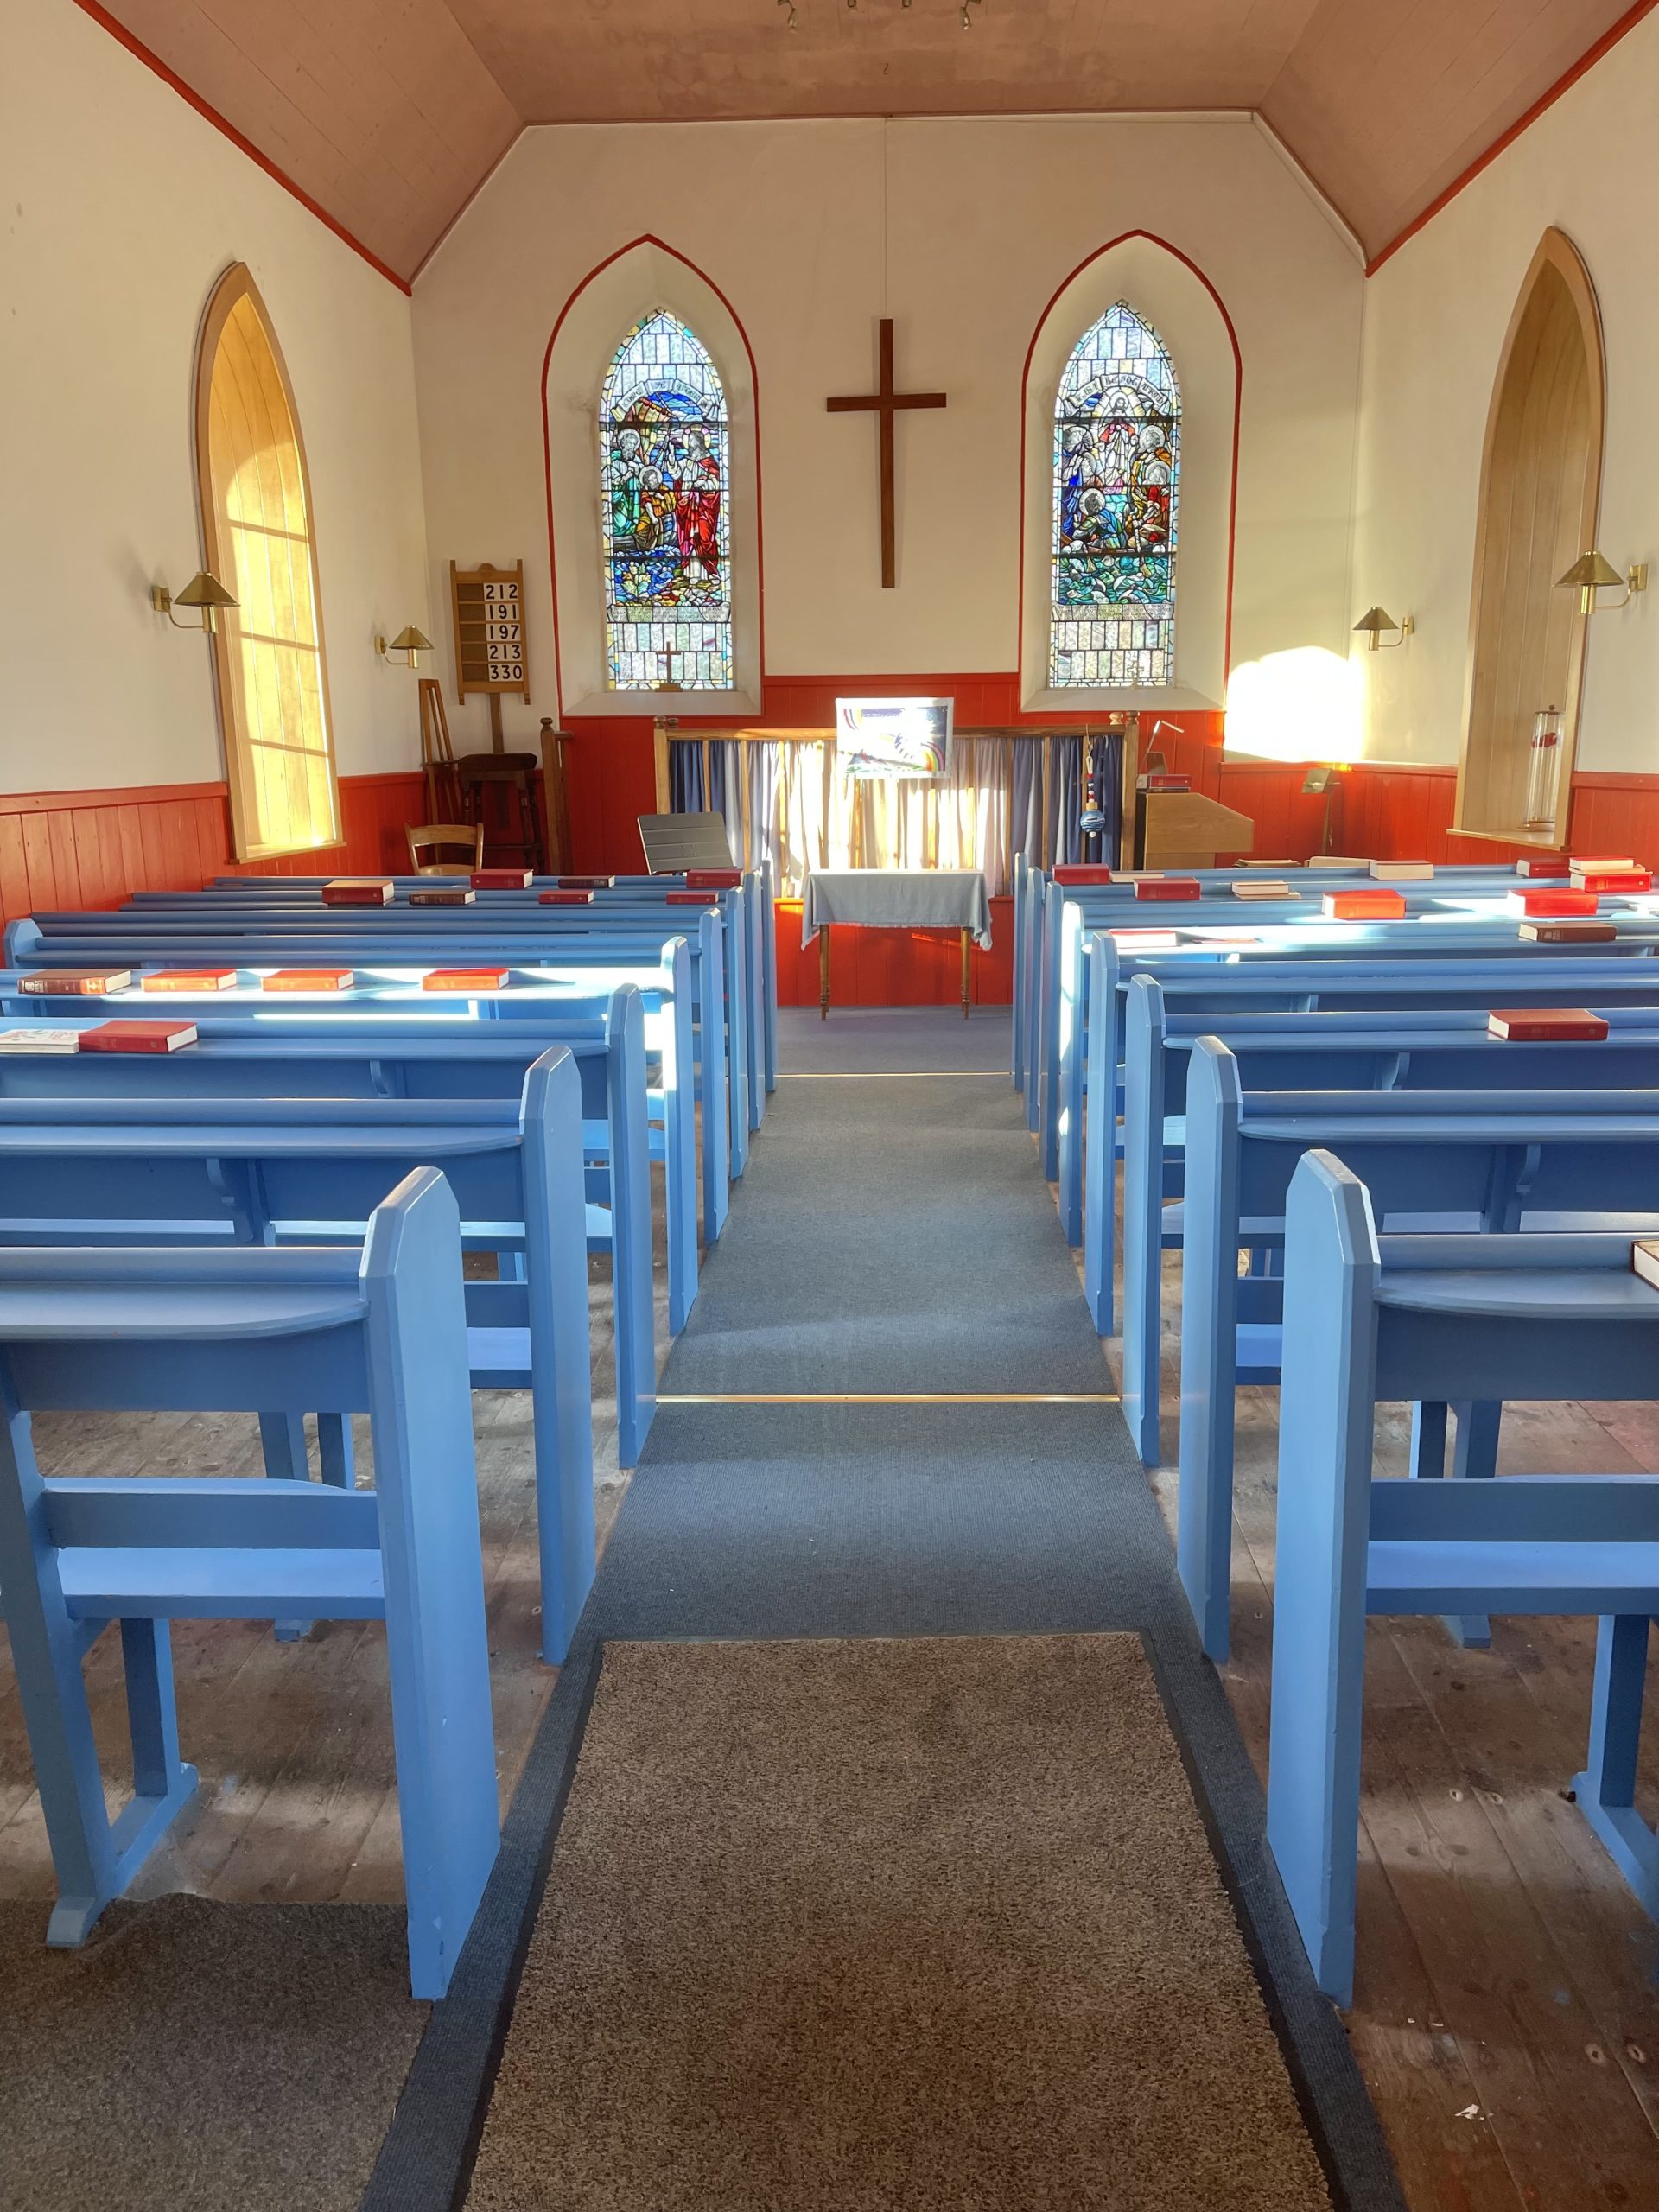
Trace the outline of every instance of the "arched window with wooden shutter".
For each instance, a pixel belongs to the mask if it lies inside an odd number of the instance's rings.
[[[333,747],[310,489],[298,418],[283,358],[266,310],[245,265],[228,270],[209,301],[198,352],[196,397],[197,462],[207,565],[235,594],[238,605],[222,617],[213,644],[237,857],[254,860],[322,848],[340,842],[340,802]]]
[[[1603,452],[1605,375],[1599,315],[1589,273],[1571,240],[1554,227],[1546,232],[1523,281],[1497,366],[1482,456],[1464,738],[1453,831],[1552,848],[1566,841],[1589,625],[1578,594],[1558,581],[1596,543]],[[1541,779],[1532,775],[1535,738],[1554,754]]]

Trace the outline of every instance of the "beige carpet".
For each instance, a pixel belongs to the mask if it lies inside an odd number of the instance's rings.
[[[175,1895],[149,1904],[111,1906],[81,1950],[48,1951],[45,1905],[0,1904],[0,2208],[22,2212],[353,2212],[359,2199],[429,2009],[409,1998],[403,1909],[372,1904],[228,1905]]]
[[[1329,2198],[1138,1638],[1107,1636],[608,1646],[467,2200],[470,2212],[1329,2212]]]

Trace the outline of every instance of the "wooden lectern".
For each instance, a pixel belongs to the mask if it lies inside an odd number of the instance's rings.
[[[1243,853],[1254,848],[1255,826],[1251,817],[1197,792],[1143,791],[1135,792],[1132,864],[1136,870],[1215,867],[1217,853]]]

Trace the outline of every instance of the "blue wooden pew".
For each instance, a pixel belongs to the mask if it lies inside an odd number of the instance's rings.
[[[1129,982],[1124,1084],[1122,1408],[1143,1463],[1155,1466],[1159,1459],[1161,1252],[1181,1247],[1186,1069],[1198,1033],[1212,1035],[1233,1052],[1244,1090],[1490,1091],[1659,1088],[1659,1012],[1614,1012],[1606,1041],[1579,1044],[1510,1043],[1488,1036],[1483,1013],[1459,1011],[1431,1018],[1406,1012],[1380,1016],[1338,1013],[1184,1016],[1172,1035],[1162,984],[1141,975]],[[1084,1294],[1102,1333],[1109,1333],[1114,1210],[1105,1198],[1109,1129],[1103,1115],[1089,1128],[1084,1235]]]
[[[638,989],[625,984],[605,998],[575,1001],[537,1023],[480,1024],[463,1019],[400,1025],[386,1017],[363,1014],[286,1020],[276,1033],[255,1016],[197,1015],[197,1044],[177,1054],[0,1055],[0,1098],[110,1097],[520,1098],[526,1071],[544,1052],[563,1046],[575,1059],[582,1083],[584,1159],[589,1173],[589,1246],[612,1254],[619,1338],[637,1306],[630,1276],[651,1254],[651,1221],[630,1218],[647,1198],[625,1176],[619,1192],[608,1187],[613,1147],[633,1157],[636,1124],[648,1120],[652,1094],[632,1088],[645,1057],[630,1033],[645,1031]],[[677,1334],[689,1316],[697,1289],[696,1188],[691,1116],[683,1113],[673,1126],[677,1151],[669,1150],[661,1125],[646,1128],[650,1158],[665,1162],[669,1325]],[[90,1027],[83,1000],[72,1020],[53,1020],[54,1027]]]
[[[755,1051],[757,1005],[749,978],[750,944],[746,908],[740,907],[728,931],[718,904],[682,907],[654,903],[601,917],[598,908],[543,908],[527,893],[480,893],[480,905],[466,909],[327,907],[318,894],[308,900],[227,898],[215,906],[196,893],[157,894],[158,904],[109,911],[41,912],[14,926],[8,940],[14,965],[118,957],[171,964],[236,960],[242,965],[296,965],[316,960],[392,960],[407,964],[458,965],[474,962],[561,968],[626,953],[654,955],[668,931],[684,934],[692,946],[692,976],[701,1029],[721,1043],[731,1123],[729,1173],[741,1177],[766,1091]]]
[[[1331,1153],[1315,1150],[1298,1166],[1287,1196],[1284,1292],[1286,1337],[1297,1346],[1281,1386],[1268,1836],[1319,1985],[1341,2005],[1352,2002],[1365,1618],[1369,1615],[1478,1613],[1596,1615],[1599,1623],[1586,1768],[1563,1783],[1649,1916],[1659,1917],[1659,1841],[1636,1809],[1634,1790],[1650,1616],[1659,1608],[1659,1479],[1650,1476],[1508,1476],[1475,1484],[1372,1479],[1373,1408],[1379,1402],[1471,1393],[1487,1400],[1653,1399],[1659,1370],[1659,1294],[1631,1272],[1628,1236],[1379,1236],[1363,1183]]]
[[[108,1903],[125,1892],[196,1789],[196,1774],[181,1756],[172,1680],[170,1622],[176,1618],[383,1618],[386,1630],[412,1994],[431,1999],[444,1994],[499,1847],[497,1785],[456,1204],[442,1174],[416,1171],[374,1208],[361,1249],[0,1251],[0,1577],[5,1618],[60,1891],[47,1941],[79,1945]],[[42,1477],[31,1448],[30,1415],[44,1409],[251,1411],[281,1402],[371,1417],[375,1489],[193,1476]],[[134,1795],[111,1821],[80,1663],[86,1651],[118,1623],[126,1676]]]
[[[1082,1164],[1090,1012],[1095,1002],[1093,969],[1106,944],[1118,979],[1140,971],[1162,976],[1230,967],[1249,974],[1289,966],[1363,968],[1382,954],[1392,966],[1485,962],[1595,965],[1599,962],[1652,958],[1659,950],[1659,916],[1605,902],[1619,936],[1604,945],[1551,948],[1520,939],[1518,916],[1496,912],[1488,919],[1370,921],[1262,927],[1255,917],[1234,917],[1228,931],[1206,927],[1204,942],[1160,951],[1122,945],[1109,933],[1113,914],[1074,895],[1059,901],[1058,951],[1045,981],[1041,1127],[1046,1173],[1058,1184],[1061,1222],[1074,1245],[1081,1241]]]
[[[749,906],[750,940],[755,950],[749,965],[759,1001],[759,1016],[753,1033],[762,1047],[763,1096],[775,1091],[777,1068],[776,883],[771,861],[763,859],[756,868],[743,871],[741,890]],[[649,875],[620,874],[612,876],[611,887],[595,893],[595,903],[601,906],[646,898],[665,908],[668,893],[687,888],[684,874]],[[302,888],[318,895],[330,877],[267,878],[220,874],[207,888],[208,893],[241,893],[264,884]],[[396,875],[397,897],[406,898],[410,889],[431,887],[431,878]],[[527,897],[533,899],[567,879],[551,875],[535,877]],[[137,906],[153,899],[194,894],[134,893],[127,904]],[[485,891],[478,895],[483,904],[516,894]],[[759,1109],[751,1103],[752,1125],[758,1126]]]
[[[360,1242],[364,1224],[386,1189],[420,1164],[441,1166],[454,1192],[469,1247],[523,1253],[523,1280],[467,1282],[465,1295],[473,1387],[529,1390],[531,1395],[545,1657],[560,1662],[594,1572],[593,1462],[581,1090],[575,1064],[562,1048],[545,1053],[527,1071],[520,1100],[0,1099],[0,1243]],[[656,1403],[648,1273],[633,1270],[628,1323],[617,1344],[619,1453],[626,1465],[638,1459]],[[264,1424],[271,1471],[297,1473],[304,1465],[302,1432],[290,1407],[287,1455],[275,1415]],[[613,1173],[645,1182],[643,1146],[614,1160]],[[349,1481],[348,1444],[335,1431],[334,1473]]]
[[[1042,1074],[1042,1041],[1058,1035],[1062,926],[1065,905],[1075,902],[1090,928],[1109,922],[1122,926],[1185,929],[1228,927],[1249,932],[1277,922],[1307,926],[1314,920],[1323,892],[1366,887],[1371,881],[1364,868],[1336,868],[1313,862],[1282,872],[1298,898],[1283,902],[1242,902],[1232,895],[1231,884],[1252,872],[1240,868],[1170,871],[1194,878],[1203,888],[1199,901],[1169,905],[1137,901],[1133,881],[1121,879],[1107,886],[1058,885],[1048,872],[1031,869],[1016,932],[1015,973],[1031,977],[1027,1016],[1027,1084],[1030,1126],[1039,1127],[1037,1091]],[[1409,909],[1485,896],[1489,899],[1525,884],[1510,868],[1485,864],[1440,869],[1427,883],[1383,887],[1400,890]]]
[[[541,889],[557,879],[540,879],[525,889],[482,888],[469,908],[450,911],[410,905],[410,894],[434,887],[431,877],[396,876],[389,907],[327,907],[321,894],[329,878],[243,878],[197,891],[136,892],[116,911],[118,916],[169,929],[223,925],[238,931],[270,926],[339,926],[342,916],[369,927],[378,921],[425,931],[500,926],[540,937],[544,933],[583,937],[645,925],[653,936],[665,925],[694,928],[696,907],[669,901],[677,880],[637,878],[589,893],[588,906],[551,908],[540,903]],[[751,873],[734,887],[689,894],[720,912],[728,957],[728,988],[741,997],[736,1027],[744,1058],[748,1128],[760,1128],[768,1093],[775,1087],[775,1019],[771,995],[775,990],[775,951],[769,969],[761,931],[771,904],[760,876]],[[48,927],[95,931],[106,914],[41,913],[34,918]]]
[[[1471,1092],[1243,1092],[1235,1057],[1215,1039],[1198,1040],[1188,1069],[1181,1331],[1181,1403],[1177,1564],[1207,1654],[1219,1663],[1228,1653],[1236,1388],[1243,1383],[1279,1382],[1287,1343],[1300,1361],[1303,1347],[1285,1336],[1281,1280],[1236,1272],[1241,1245],[1282,1247],[1286,1194],[1303,1153],[1328,1147],[1365,1181],[1388,1229],[1569,1231],[1594,1225],[1642,1235],[1659,1228],[1659,1091],[1534,1091],[1505,1097]],[[1457,1473],[1489,1475],[1497,1459],[1497,1411],[1478,1390],[1460,1388],[1442,1400],[1428,1393],[1414,1437],[1413,1465],[1426,1473],[1443,1466],[1446,1406],[1460,1408]],[[1482,1625],[1475,1618],[1449,1624],[1468,1641],[1480,1638]]]
[[[499,931],[453,915],[410,927],[407,915],[393,931],[346,910],[326,910],[316,921],[293,922],[273,930],[150,925],[124,913],[23,919],[9,925],[4,934],[6,963],[17,969],[117,964],[135,967],[230,965],[253,970],[333,964],[366,971],[419,995],[419,976],[431,967],[506,965],[518,977],[512,990],[470,1001],[483,1016],[508,1014],[525,986],[591,992],[614,982],[634,981],[646,992],[660,988],[679,943],[688,947],[687,988],[693,1011],[694,1080],[706,1132],[726,1130],[728,1147],[704,1143],[705,1212],[711,1242],[725,1220],[728,1179],[742,1174],[749,1150],[746,1028],[741,995],[734,1001],[726,988],[723,928],[717,911],[686,909],[686,933],[663,938],[655,924],[614,931],[503,928]]]
[[[358,1024],[372,1019],[432,1027],[435,1033],[457,1033],[460,1025],[556,1021],[593,994],[631,983],[640,991],[646,1014],[646,1048],[657,1058],[663,1128],[662,1158],[683,1164],[699,1156],[694,1097],[703,1105],[704,1129],[715,1134],[700,1147],[704,1241],[716,1242],[729,1212],[728,1149],[718,1138],[727,1123],[725,1058],[716,1050],[699,1059],[690,946],[677,936],[653,957],[564,960],[557,968],[514,969],[508,990],[472,997],[429,995],[420,987],[424,968],[399,966],[359,954],[335,963],[355,968],[357,986],[346,994],[266,995],[259,976],[274,965],[321,965],[316,955],[243,969],[235,988],[195,995],[146,993],[140,983],[96,1002],[110,1018],[152,1018],[173,1014],[196,1021],[243,1014],[275,1036],[323,1021]],[[30,924],[13,924],[5,934],[9,951],[22,954],[23,965],[0,971],[0,1012],[9,1020],[39,1017],[60,1024],[89,1013],[86,998],[22,993],[22,974],[86,963],[87,955],[43,954]],[[232,965],[245,948],[196,957],[188,965]],[[135,965],[118,952],[105,964]],[[163,961],[148,963],[152,969],[178,963]]]
[[[1567,960],[1547,953],[1532,967],[1462,960],[1414,964],[1403,974],[1385,961],[1281,963],[1271,970],[1134,959],[1101,932],[1091,943],[1090,969],[1089,1083],[1096,1099],[1116,1096],[1124,1062],[1128,995],[1140,975],[1156,981],[1169,1033],[1246,1033],[1254,1027],[1277,1033],[1313,1016],[1340,1015],[1345,1028],[1373,1024],[1424,1031],[1448,1022],[1459,1031],[1493,1006],[1592,1004],[1613,1022],[1640,1020],[1634,1009],[1659,1006],[1659,971],[1643,963]],[[1114,1315],[1110,1258],[1115,1230],[1109,1208],[1103,1207],[1090,1224],[1085,1205],[1083,1227],[1087,1294],[1101,1334],[1111,1334]],[[1113,1114],[1099,1113],[1086,1120],[1082,1183],[1089,1193],[1109,1191],[1110,1153],[1128,1145]]]
[[[1128,956],[1102,931],[1091,937],[1089,969],[1089,1088],[1094,1098],[1114,1105],[1086,1117],[1077,1176],[1077,1209],[1090,1310],[1102,1337],[1113,1335],[1113,1217],[1104,1207],[1090,1229],[1083,1192],[1110,1192],[1110,1160],[1124,1141],[1116,1126],[1127,995],[1135,976],[1153,976],[1164,995],[1170,1019],[1212,1014],[1221,1027],[1251,1013],[1287,1018],[1308,1013],[1408,1013],[1417,1027],[1418,1016],[1467,1007],[1483,1014],[1491,1007],[1592,1007],[1606,1014],[1620,1007],[1659,1007],[1659,965],[1645,958],[1569,957],[1543,950],[1531,965],[1506,957],[1451,957],[1440,963],[1395,963],[1392,960],[1290,960],[1251,967]]]
[[[1104,906],[1099,917],[1124,926],[1180,927],[1201,918],[1203,924],[1253,930],[1270,913],[1292,912],[1303,921],[1325,890],[1361,887],[1370,880],[1363,868],[1335,868],[1313,862],[1285,870],[1287,879],[1303,898],[1282,909],[1268,902],[1243,903],[1231,896],[1231,884],[1252,872],[1241,868],[1189,871],[1206,889],[1198,908],[1136,903],[1132,881],[1105,887],[1057,887],[1082,906],[1090,927],[1096,926],[1095,900]],[[1052,875],[1017,855],[1014,963],[1015,1007],[1015,1085],[1025,1097],[1027,1126],[1034,1134],[1040,1126],[1044,982],[1046,974],[1051,992],[1058,991],[1058,938],[1045,939]],[[1526,881],[1506,866],[1482,865],[1440,869],[1426,889],[1442,897],[1485,893],[1492,896],[1518,887]],[[1058,1039],[1058,1000],[1052,998],[1049,1027]]]

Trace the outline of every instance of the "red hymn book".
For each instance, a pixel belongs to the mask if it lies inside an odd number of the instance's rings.
[[[1507,896],[1509,909],[1532,918],[1594,917],[1599,910],[1599,896],[1595,892],[1555,887],[1510,892]]]
[[[80,1034],[81,1051],[160,1054],[194,1044],[199,1037],[196,1025],[187,1021],[135,1020],[110,1020],[92,1027]]]
[[[1518,938],[1524,941],[1543,944],[1573,944],[1611,941],[1618,938],[1618,931],[1612,923],[1592,919],[1532,919],[1522,921],[1517,932]]]
[[[1160,878],[1142,878],[1135,883],[1135,897],[1138,902],[1179,902],[1198,900],[1201,895],[1201,886],[1198,879],[1166,876]]]
[[[486,868],[473,872],[470,880],[472,886],[478,889],[523,889],[530,887],[533,881],[533,872],[528,869],[514,868]]]
[[[1605,1019],[1581,1008],[1494,1009],[1488,1014],[1488,1034],[1510,1041],[1599,1041],[1607,1037],[1610,1027]]]
[[[23,994],[35,995],[105,995],[130,988],[133,979],[130,969],[98,971],[36,971],[20,976],[18,988]]]
[[[506,985],[510,971],[505,968],[430,970],[423,979],[422,989],[430,992],[467,993],[499,990]]]
[[[323,904],[329,906],[381,906],[391,904],[394,894],[394,886],[391,879],[338,879],[325,884],[321,893]]]
[[[1322,914],[1328,918],[1353,919],[1401,918],[1408,912],[1403,895],[1383,888],[1325,893],[1322,898]]]

